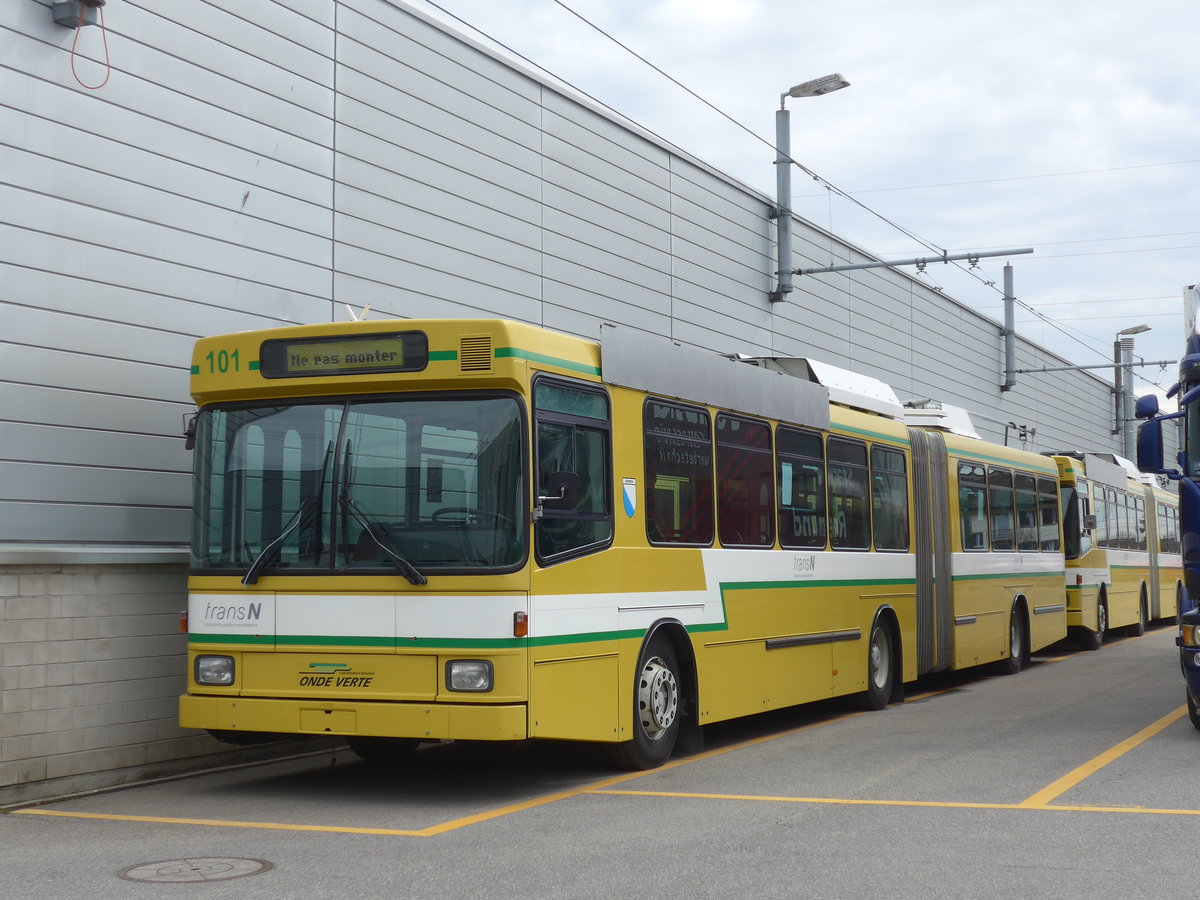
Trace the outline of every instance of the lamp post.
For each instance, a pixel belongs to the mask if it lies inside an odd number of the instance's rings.
[[[793,290],[791,238],[791,186],[790,115],[785,103],[788,97],[799,98],[820,96],[849,86],[849,82],[839,73],[835,73],[793,86],[780,95],[780,108],[776,111],[777,187],[776,221],[777,227],[777,289],[769,295],[772,303],[785,300],[785,295]]]
[[[1134,401],[1132,380],[1132,354],[1134,343],[1133,336],[1150,330],[1150,326],[1142,324],[1126,328],[1116,333],[1114,344],[1114,414],[1115,422],[1114,435],[1120,435],[1123,457],[1132,460],[1136,454],[1135,434],[1130,425],[1134,416]]]

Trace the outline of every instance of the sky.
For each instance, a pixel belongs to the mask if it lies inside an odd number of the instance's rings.
[[[1003,265],[1013,263],[1018,333],[1083,367],[1111,363],[1117,331],[1144,324],[1152,329],[1134,337],[1134,359],[1171,364],[1136,367],[1136,392],[1173,385],[1184,336],[1183,291],[1200,280],[1200,7],[1198,0],[1003,0],[837,0],[447,0],[409,0],[413,5],[482,41],[494,40],[613,110],[751,187],[774,197],[774,113],[789,86],[831,73],[841,72],[852,86],[824,97],[790,99],[792,157],[852,200],[793,169],[793,210],[884,260],[931,254],[1033,248],[1033,254],[979,259],[977,270],[937,262],[920,277],[987,316],[1002,322]]]

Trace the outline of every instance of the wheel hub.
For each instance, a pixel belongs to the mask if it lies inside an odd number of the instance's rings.
[[[882,639],[877,637],[870,645],[870,676],[876,688],[882,688],[886,685],[890,669],[890,662],[887,649],[882,643]]]
[[[642,671],[638,692],[639,714],[642,727],[647,737],[652,740],[657,740],[673,725],[678,713],[679,691],[675,675],[657,656],[647,661]]]

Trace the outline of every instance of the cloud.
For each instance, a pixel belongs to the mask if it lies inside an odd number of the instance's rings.
[[[764,193],[774,192],[773,119],[780,93],[794,83],[839,70],[853,87],[827,97],[791,101],[793,156],[845,190],[910,189],[857,195],[879,213],[943,247],[1036,246],[1035,255],[1014,261],[1020,297],[1062,321],[1061,331],[1027,314],[1018,319],[1018,330],[1083,366],[1110,359],[1113,336],[1133,315],[1154,328],[1137,338],[1137,352],[1147,358],[1175,358],[1182,349],[1180,290],[1200,277],[1200,161],[1200,133],[1200,100],[1194,62],[1194,36],[1200,32],[1200,4],[1153,0],[1130,4],[1077,0],[947,4],[944,0],[844,0],[837,4],[778,0],[563,0],[570,6],[748,129],[732,123],[558,6],[541,0],[438,0],[444,6],[650,130]],[[794,179],[797,210],[875,252],[920,250],[900,232],[800,177]],[[953,296],[992,315],[998,295],[972,277],[937,271]],[[1166,297],[1127,304],[1106,302],[1125,297]],[[1002,260],[981,267],[996,280]]]

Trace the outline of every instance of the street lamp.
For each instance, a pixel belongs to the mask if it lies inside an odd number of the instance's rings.
[[[1135,433],[1130,426],[1134,418],[1134,401],[1132,380],[1132,355],[1134,340],[1132,336],[1151,330],[1149,325],[1141,324],[1117,331],[1114,343],[1114,412],[1115,422],[1114,435],[1120,435],[1121,439],[1122,455],[1131,461],[1136,455]]]
[[[777,289],[769,295],[772,303],[784,300],[785,295],[793,290],[793,279],[791,240],[791,187],[790,116],[785,104],[788,97],[799,98],[820,96],[850,86],[839,72],[793,86],[780,95],[780,109],[776,111],[777,185],[776,222],[777,226]]]

